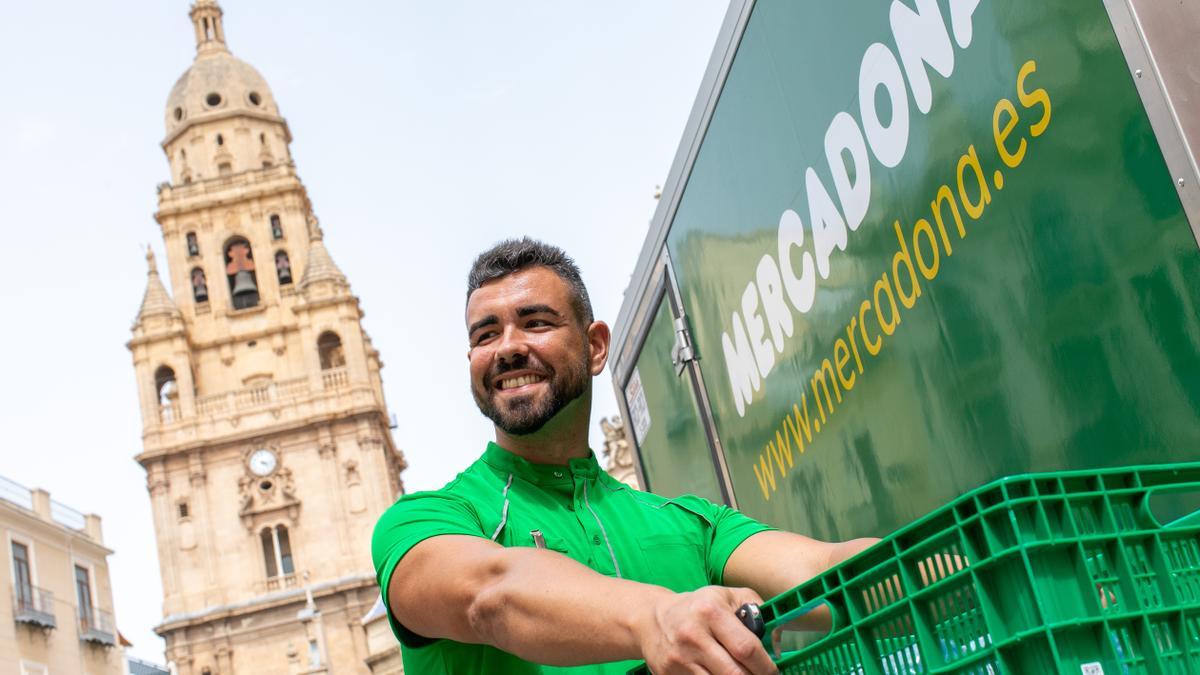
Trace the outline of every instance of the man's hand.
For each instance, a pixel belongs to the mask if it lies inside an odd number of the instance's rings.
[[[766,675],[778,672],[761,642],[735,615],[736,609],[746,603],[762,604],[762,598],[751,589],[709,586],[690,593],[675,594],[657,599],[650,615],[651,621],[640,629],[641,650],[651,671],[657,675],[689,674],[700,672],[718,675]]]

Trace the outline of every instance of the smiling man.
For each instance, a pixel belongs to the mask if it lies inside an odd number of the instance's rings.
[[[475,462],[441,490],[405,495],[380,518],[373,537],[373,556],[391,627],[402,645],[405,672],[416,674],[469,673],[624,673],[634,659],[646,659],[655,673],[772,673],[776,670],[761,644],[734,615],[738,607],[787,590],[871,544],[873,540],[827,543],[769,528],[736,511],[690,495],[669,499],[631,489],[603,472],[587,445],[593,378],[604,369],[611,335],[605,322],[596,321],[577,266],[561,249],[523,238],[503,242],[478,256],[468,277],[466,320],[472,393],[481,411],[495,424],[495,439]]]

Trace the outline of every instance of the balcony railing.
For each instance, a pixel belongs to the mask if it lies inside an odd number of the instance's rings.
[[[296,587],[297,583],[296,574],[285,574],[285,575],[268,578],[265,583],[265,587],[267,591],[273,591]]]
[[[34,586],[26,584],[15,584],[14,589],[14,617],[17,622],[35,625],[45,628],[56,628],[56,622],[54,611],[54,597],[50,591]]]
[[[115,636],[115,627],[112,614],[98,609],[94,608],[89,611],[80,610],[79,617],[80,640],[107,646],[112,646],[116,645]]]
[[[212,416],[245,411],[274,404],[290,402],[307,394],[309,389],[307,377],[300,377],[201,397],[196,400],[197,413],[201,416]]]
[[[323,389],[327,391],[343,388],[349,384],[348,374],[345,367],[329,369],[322,372]]]
[[[309,377],[305,376],[266,383],[195,398],[195,415],[203,419],[235,414],[241,414],[272,407],[293,404],[311,396],[348,388],[350,383],[348,372],[345,367],[321,371],[321,390],[314,392]],[[168,425],[183,421],[187,417],[177,402],[171,405],[158,405],[159,423]]]

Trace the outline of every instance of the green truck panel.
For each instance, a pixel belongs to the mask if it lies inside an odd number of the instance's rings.
[[[885,534],[975,486],[1010,474],[1186,460],[1200,453],[1200,250],[1105,5],[1102,1],[940,0],[801,2],[758,0],[750,14],[667,230],[666,245],[697,351],[711,413],[739,509],[774,525],[826,539]],[[698,419],[694,435],[672,428],[673,439],[639,447],[648,485],[679,489],[695,465],[673,442],[688,438],[691,456],[713,463]],[[651,417],[685,416],[688,399],[674,394],[650,405]],[[636,358],[642,377],[673,374],[651,364],[662,350]]]

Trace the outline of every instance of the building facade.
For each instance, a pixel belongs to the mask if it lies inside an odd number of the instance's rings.
[[[361,325],[362,311],[344,274],[333,262],[290,154],[291,133],[265,80],[254,68],[233,56],[226,46],[222,10],[214,0],[198,0],[190,10],[197,50],[194,61],[170,91],[165,112],[166,136],[162,143],[170,168],[170,181],[159,185],[157,213],[167,258],[165,285],[149,251],[147,287],[130,342],[143,419],[143,451],[136,457],[146,471],[155,524],[163,590],[164,619],[156,629],[166,640],[166,657],[181,675],[228,675],[232,673],[366,673],[367,643],[362,621],[378,596],[369,551],[374,519],[402,493],[403,456],[393,444],[381,380],[381,359]]]
[[[113,617],[113,603],[107,556],[112,553],[103,543],[100,518],[93,514],[85,515],[51,499],[48,492],[38,489],[30,490],[0,476],[0,530],[4,539],[5,554],[0,558],[0,575],[7,579],[10,592],[0,595],[0,617],[12,617],[0,621],[0,670],[18,675],[45,675],[73,673],[84,675],[121,675],[124,671],[122,651],[117,645],[119,640]]]

